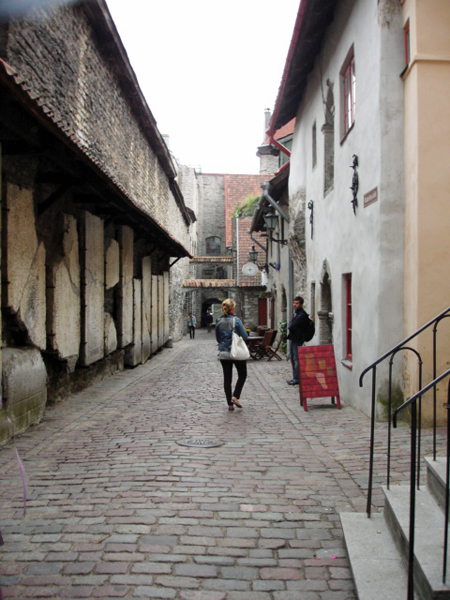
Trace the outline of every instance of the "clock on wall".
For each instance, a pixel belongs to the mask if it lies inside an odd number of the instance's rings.
[[[242,273],[247,276],[253,276],[257,274],[258,270],[258,268],[256,264],[252,262],[247,262],[249,263],[245,263],[242,267]]]

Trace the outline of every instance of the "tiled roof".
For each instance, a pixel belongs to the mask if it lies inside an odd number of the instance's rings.
[[[32,113],[43,126],[63,141],[66,146],[77,155],[82,157],[88,164],[90,169],[103,179],[107,179],[112,185],[118,195],[126,205],[127,209],[142,217],[148,226],[155,228],[167,241],[171,248],[172,256],[191,257],[190,252],[166,229],[161,225],[151,212],[130,193],[114,176],[108,166],[103,165],[87,146],[83,144],[79,138],[61,118],[58,114],[46,105],[44,101],[16,69],[0,58],[0,83],[8,87],[22,106]],[[173,193],[178,190],[172,188],[178,188],[178,184],[168,176],[168,181]],[[154,130],[156,135],[161,136],[155,124]]]
[[[191,260],[190,258],[190,263],[232,263],[233,261],[233,257],[231,256],[194,256]]]
[[[183,280],[183,288],[225,288],[236,287],[237,283],[236,280],[228,279],[221,279],[217,280],[211,279],[197,279],[193,280]]]

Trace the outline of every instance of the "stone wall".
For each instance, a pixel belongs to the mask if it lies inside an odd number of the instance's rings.
[[[200,276],[200,269],[186,258],[180,260],[170,269],[169,290],[169,311],[170,333],[174,341],[179,341],[186,332],[186,322],[188,311],[192,309],[200,323],[200,311],[196,308],[201,306],[195,299],[195,295],[190,291],[183,289],[183,280],[188,279],[194,279]],[[188,231],[189,235],[190,250],[193,256],[202,253],[202,246],[198,247],[198,233],[203,224],[202,217],[204,205],[204,196],[203,179],[193,168],[177,164],[177,181],[183,196],[186,206],[194,212],[197,217],[196,221],[190,224]]]
[[[2,144],[2,212],[4,220],[1,232],[2,264],[2,346],[4,350],[3,387],[4,402],[0,407],[0,444],[42,417],[46,405],[119,370],[143,363],[166,343],[171,331],[169,316],[169,268],[174,256],[185,256],[190,245],[192,214],[188,212],[175,180],[176,169],[135,80],[118,37],[108,21],[106,5],[100,0],[92,0],[41,12],[38,19],[1,25],[0,56],[10,67],[0,64],[0,89],[13,122],[9,121],[3,110],[0,116],[0,140]],[[190,267],[185,257],[179,261],[182,270]],[[182,294],[176,301],[183,307]],[[23,379],[27,386],[15,384]],[[12,142],[14,151],[5,147]]]
[[[119,42],[107,31],[99,31],[99,24],[85,8],[89,3],[80,3],[40,11],[39,18],[14,22],[8,33],[4,58],[27,83],[33,94],[65,131],[108,176],[115,180],[131,199],[167,229],[172,229],[174,215],[182,219],[175,207],[175,200],[167,184],[167,175],[157,156],[164,142],[159,134],[152,138],[138,122],[143,119],[131,98],[133,81],[127,80],[119,50],[113,46]],[[147,120],[153,119],[148,110]]]
[[[220,255],[226,255],[225,222],[225,190],[224,175],[217,175],[201,174],[201,180],[203,201],[199,211],[199,229],[198,233],[199,241],[198,255],[206,255],[206,240],[210,237],[216,237],[220,238]]]

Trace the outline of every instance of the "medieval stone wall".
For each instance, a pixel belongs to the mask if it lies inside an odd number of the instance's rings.
[[[16,72],[13,76],[8,68],[9,85],[16,86],[20,104],[1,79],[1,90],[15,120],[10,129],[20,138],[20,154],[2,146],[2,171],[1,190],[3,222],[1,232],[2,266],[2,293],[3,403],[0,409],[0,443],[42,418],[47,400],[55,401],[116,371],[143,363],[166,343],[170,334],[169,307],[169,266],[180,245],[189,248],[191,232],[187,216],[173,179],[176,172],[158,130],[146,126],[145,119],[153,119],[132,80],[122,80],[120,70],[125,63],[119,42],[105,24],[93,24],[94,12],[98,18],[105,4],[93,0],[39,12],[40,19],[2,24],[0,55]],[[14,136],[3,134],[9,127],[4,114],[0,131],[9,143]],[[84,178],[72,186],[72,173],[82,173]],[[190,268],[188,259],[181,259],[182,269]],[[181,308],[184,302],[182,290],[176,302]],[[118,199],[129,201],[124,211]],[[181,329],[181,309],[176,311]],[[152,220],[143,218],[144,211]]]
[[[219,237],[221,242],[220,249],[220,255],[226,255],[225,224],[225,198],[224,175],[212,175],[204,174],[200,176],[201,178],[203,193],[203,202],[199,214],[199,255],[206,255],[206,239],[213,236]]]
[[[199,267],[185,259],[180,259],[170,270],[170,287],[169,318],[171,335],[174,341],[179,341],[187,332],[187,316],[191,309],[195,315],[199,324],[201,319],[201,303],[197,301],[198,293],[183,289],[183,280],[188,279],[195,279],[198,275]],[[177,181],[183,196],[186,206],[193,211],[199,219],[190,225],[188,230],[189,236],[189,249],[193,256],[199,254],[198,243],[198,232],[200,225],[200,216],[204,199],[203,194],[202,177],[197,174],[194,168],[183,165],[177,165]]]
[[[32,91],[38,102],[57,123],[97,165],[123,189],[128,197],[166,229],[173,229],[174,219],[181,222],[182,218],[175,206],[175,201],[167,185],[168,178],[156,155],[157,145],[162,142],[162,137],[153,141],[144,129],[129,97],[132,82],[123,81],[122,63],[116,59],[118,54],[111,49],[112,39],[100,38],[83,8],[83,3],[40,12],[37,19],[12,23],[8,31],[5,60],[14,68]],[[147,119],[152,118],[149,111]]]

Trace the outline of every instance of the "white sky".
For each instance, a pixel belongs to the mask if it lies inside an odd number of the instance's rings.
[[[107,0],[108,6],[150,109],[156,119],[160,133],[170,135],[170,148],[175,156],[182,164],[202,168],[204,173],[259,173],[259,162],[256,152],[264,137],[264,108],[273,110],[298,10],[299,0],[195,0]]]

